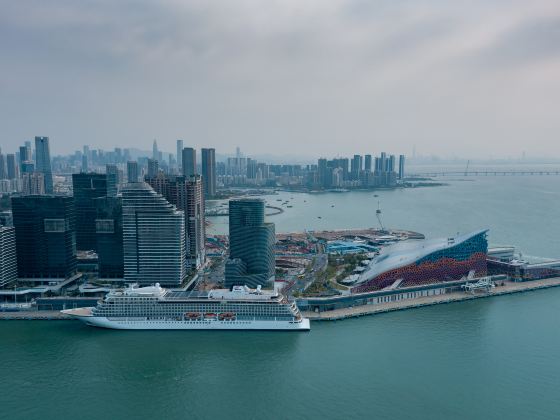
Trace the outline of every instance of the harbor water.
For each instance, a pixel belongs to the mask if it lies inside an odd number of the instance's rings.
[[[0,321],[0,350],[4,375],[0,385],[0,417],[14,419],[102,418],[169,419],[201,419],[220,418],[243,419],[356,419],[363,418],[418,419],[560,419],[560,400],[557,396],[560,377],[560,328],[560,289],[552,289],[333,322],[314,323],[310,333],[179,331],[113,331],[90,328],[74,321]],[[449,186],[388,191],[372,192],[309,194],[284,193],[266,198],[271,205],[277,205],[277,199],[288,200],[293,207],[272,218],[278,232],[376,226],[375,211],[379,202],[386,227],[416,230],[430,237],[447,236],[480,228],[490,228],[490,243],[515,245],[527,255],[560,257],[560,178],[552,176],[473,178],[449,181]],[[227,231],[226,218],[216,218],[212,228],[215,233]]]

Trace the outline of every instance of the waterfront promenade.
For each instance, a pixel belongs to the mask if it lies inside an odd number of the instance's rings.
[[[504,286],[497,286],[488,292],[484,291],[477,291],[473,294],[461,291],[437,295],[384,303],[368,305],[364,305],[321,312],[316,312],[306,311],[301,314],[313,321],[332,321],[369,315],[436,305],[504,295],[509,294],[525,292],[560,286],[560,277],[547,279],[523,282],[512,282],[506,281]]]
[[[453,292],[444,294],[370,305],[363,305],[329,311],[319,312],[303,311],[303,315],[313,321],[332,321],[402,310],[419,308],[423,307],[471,300],[544,289],[560,286],[560,277],[547,279],[523,282],[505,282],[504,286],[497,286],[489,292],[483,291],[477,291],[473,294],[466,292]],[[20,311],[16,312],[0,312],[0,320],[70,320],[74,319],[58,311]]]

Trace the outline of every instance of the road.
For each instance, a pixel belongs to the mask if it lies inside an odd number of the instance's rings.
[[[311,267],[307,269],[303,278],[296,278],[295,282],[292,285],[288,286],[284,289],[284,293],[287,294],[297,292],[301,293],[307,289],[308,286],[314,282],[318,274],[326,270],[328,262],[328,255],[324,251],[324,246],[320,244],[317,244],[317,253],[313,260]]]

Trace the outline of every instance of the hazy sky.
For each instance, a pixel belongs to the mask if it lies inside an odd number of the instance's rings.
[[[344,1],[312,0],[142,1],[0,0],[0,146],[8,151],[35,135],[49,135],[55,155],[79,149],[85,144],[109,150],[116,146],[149,149],[155,137],[162,150],[174,151],[176,138],[184,138],[185,145],[215,147],[222,153],[233,152],[237,144],[248,154],[272,154],[307,156],[387,152],[410,154],[414,145],[421,154],[497,156],[560,156],[560,0],[472,0],[468,1],[430,0]]]

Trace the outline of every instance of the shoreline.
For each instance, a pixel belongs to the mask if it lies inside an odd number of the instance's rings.
[[[546,289],[554,287],[560,287],[560,277],[516,283],[511,281],[502,286],[498,286],[490,292],[475,292],[475,294],[469,294],[466,292],[455,292],[407,300],[369,305],[364,305],[316,313],[308,311],[302,313],[302,315],[308,318],[313,322],[318,321],[334,321],[373,315],[390,312],[413,309],[436,305],[453,303],[500,296]]]
[[[516,283],[510,282],[503,286],[498,286],[490,292],[479,292],[471,295],[466,292],[455,292],[401,301],[392,302],[370,305],[364,305],[317,313],[306,311],[301,314],[312,321],[334,321],[405,310],[414,309],[443,304],[447,304],[514,294],[547,289],[560,286],[560,277]],[[67,321],[76,319],[57,311],[16,311],[12,312],[0,312],[0,321],[7,320],[18,320],[22,321],[29,320],[44,321],[48,320]]]

